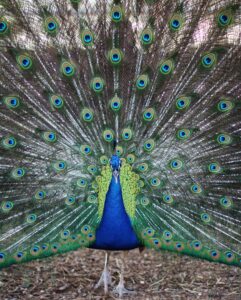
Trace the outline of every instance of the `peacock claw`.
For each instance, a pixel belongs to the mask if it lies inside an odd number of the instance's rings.
[[[120,282],[116,287],[115,289],[114,287],[113,293],[117,295],[121,298],[124,295],[132,295],[136,293],[134,290],[130,290],[125,288],[124,286],[125,285]]]

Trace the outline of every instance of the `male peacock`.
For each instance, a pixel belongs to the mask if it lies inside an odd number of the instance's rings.
[[[0,268],[85,247],[109,250],[127,250],[139,247],[169,250],[217,262],[241,266],[241,91],[241,0],[133,0],[33,0],[0,0],[0,189]],[[109,280],[108,255],[99,285],[104,281],[106,291]],[[117,290],[121,295],[124,290],[122,276]]]

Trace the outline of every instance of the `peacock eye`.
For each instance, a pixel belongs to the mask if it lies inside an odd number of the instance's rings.
[[[92,89],[95,93],[99,93],[103,91],[104,87],[104,80],[102,78],[98,77],[97,77],[93,79],[92,79],[91,83],[91,87]]]
[[[20,101],[19,97],[15,96],[8,96],[3,98],[4,103],[6,106],[8,108],[13,110],[19,107],[20,105]]]
[[[155,141],[153,139],[149,139],[144,143],[144,147],[143,147],[146,152],[152,152],[154,150],[155,146]]]
[[[208,169],[210,173],[217,174],[222,172],[222,169],[219,163],[216,162],[212,162],[214,163],[211,163],[208,165]]]
[[[168,204],[172,204],[174,201],[173,197],[169,194],[164,194],[162,198],[164,202]]]
[[[219,111],[223,113],[228,112],[229,112],[233,109],[234,105],[234,103],[228,100],[221,100],[218,104],[217,106],[218,110]]]
[[[223,208],[228,209],[232,207],[233,203],[232,199],[230,197],[224,196],[226,197],[222,197],[220,200],[220,203]]]
[[[76,68],[75,68],[74,64],[68,61],[63,61],[61,65],[61,70],[62,74],[66,77],[70,77],[74,76],[76,72]]]
[[[232,262],[230,261],[234,260],[235,257],[233,253],[229,251],[227,251],[226,253],[225,251],[225,256],[227,260],[227,261]]]
[[[168,60],[163,61],[160,65],[160,68],[159,69],[161,74],[163,75],[167,75],[171,74],[174,69],[174,64],[173,60],[170,59]]]
[[[52,164],[54,171],[58,174],[59,174],[63,172],[67,169],[67,163],[64,161],[58,161],[54,163],[53,162],[53,166]]]
[[[202,58],[202,66],[207,69],[211,68],[212,67],[213,67],[217,60],[216,54],[213,53],[209,53],[205,55]]]
[[[141,75],[137,78],[136,85],[137,89],[141,91],[142,90],[143,90],[148,86],[149,82],[149,77],[146,75]]]
[[[41,246],[42,250],[44,250],[44,251],[48,249],[48,245],[44,244]]]
[[[176,137],[180,140],[187,140],[191,135],[191,131],[188,129],[181,129],[177,131]]]
[[[13,209],[14,205],[15,204],[11,201],[4,201],[1,205],[1,209],[4,213],[8,213],[9,212]]]
[[[202,189],[200,185],[196,184],[194,184],[191,186],[191,190],[194,194],[198,194],[202,193]]]
[[[5,36],[9,34],[10,32],[11,27],[11,23],[5,18],[4,17],[0,17],[0,38]]]
[[[66,229],[66,230],[61,231],[60,234],[61,239],[62,239],[66,240],[70,235],[71,234],[69,230]]]
[[[25,175],[26,174],[26,170],[23,168],[14,168],[11,173],[12,178],[18,180],[22,179]]]
[[[55,132],[49,131],[43,133],[43,138],[45,142],[49,143],[53,143],[57,141],[57,137]]]
[[[125,128],[124,130],[123,128],[122,135],[122,139],[125,141],[130,141],[132,138],[133,137],[133,133],[131,129],[127,128]]]
[[[31,214],[29,215],[28,215],[26,220],[28,224],[29,223],[34,223],[37,219],[37,215],[35,214]]]
[[[2,20],[0,20],[0,36],[6,33],[7,33],[8,29],[9,29],[8,24],[6,21]]]
[[[178,242],[175,244],[176,249],[179,251],[183,250],[184,248],[182,243]]]
[[[150,122],[154,120],[155,116],[155,110],[153,108],[150,108],[146,109],[143,113],[143,120],[147,122]]]
[[[93,32],[88,29],[84,29],[81,33],[81,40],[84,46],[86,47],[90,47],[94,45],[94,36]]]
[[[123,56],[124,56],[122,51],[120,49],[114,48],[108,52],[108,58],[110,62],[113,66],[118,66],[122,61]]]
[[[2,146],[6,149],[12,149],[16,147],[17,146],[17,142],[15,138],[11,136],[3,138],[2,142]]]
[[[227,145],[231,144],[232,140],[231,136],[230,136],[227,134],[219,134],[216,139],[217,142],[221,145]]]
[[[173,15],[169,22],[169,28],[174,32],[175,32],[181,29],[184,25],[184,19],[182,15],[183,14],[178,13],[174,15]]]
[[[176,106],[178,110],[183,110],[189,107],[191,102],[189,97],[186,97],[185,96],[178,98],[176,101]]]
[[[117,5],[116,5],[112,7],[111,13],[111,17],[113,22],[118,23],[122,21],[123,19],[123,12],[121,6]]]
[[[80,115],[82,120],[86,122],[90,122],[93,121],[94,114],[92,110],[88,108],[84,108],[81,112],[81,114]]]
[[[123,147],[119,146],[117,146],[116,149],[116,155],[120,157],[122,156],[124,152]]]
[[[92,152],[92,150],[90,146],[85,144],[81,146],[80,149],[81,153],[86,155],[90,155]]]
[[[102,155],[100,158],[100,163],[103,165],[107,165],[108,163],[108,157],[106,155]]]
[[[108,129],[109,130],[104,130],[103,135],[104,140],[109,143],[113,141],[114,137],[114,133],[113,131]]]
[[[0,253],[0,263],[4,262],[5,260],[5,254],[4,253]]]
[[[232,22],[233,16],[233,14],[231,10],[226,10],[219,12],[219,14],[217,16],[217,22],[220,27],[225,27],[229,26]]]
[[[195,251],[198,251],[202,249],[202,245],[200,241],[196,240],[195,240],[191,242],[191,247],[194,248]]]
[[[137,167],[137,169],[141,172],[146,172],[148,169],[149,168],[147,163],[141,163],[143,164],[139,164]]]
[[[40,247],[35,245],[36,246],[33,246],[30,250],[30,254],[34,256],[40,255],[39,254],[41,250],[41,248]]]
[[[117,112],[119,112],[120,108],[121,110],[122,104],[122,100],[118,97],[116,96],[110,100],[109,105],[112,111]]]
[[[182,169],[183,168],[183,164],[182,160],[178,159],[174,159],[170,161],[170,166],[173,171],[178,171]]]
[[[162,238],[166,240],[171,240],[172,238],[172,233],[170,231],[166,230],[163,232]]]
[[[81,228],[81,232],[85,234],[88,234],[89,233],[91,229],[89,225],[85,225]]]
[[[41,200],[45,199],[47,194],[45,190],[40,190],[36,191],[36,192],[34,196],[35,199],[37,200]]]
[[[88,172],[92,175],[95,175],[98,171],[97,167],[94,165],[89,165],[87,168]]]
[[[81,188],[85,188],[87,185],[87,181],[84,179],[78,179],[77,182],[77,186]]]
[[[160,187],[161,183],[160,179],[155,177],[156,178],[152,178],[150,181],[152,187],[156,188]]]
[[[53,36],[57,34],[59,29],[59,24],[56,18],[50,16],[45,19],[44,24],[45,30],[48,34]]]
[[[202,213],[201,216],[201,220],[205,223],[210,223],[211,219],[210,215],[206,213]]]
[[[97,201],[98,201],[96,196],[94,195],[89,195],[87,198],[87,202],[92,203],[97,203]]]
[[[129,164],[133,164],[134,163],[136,158],[135,155],[131,154],[128,154],[127,157],[127,161]]]
[[[55,109],[60,109],[64,106],[64,102],[63,98],[57,95],[52,95],[50,98],[50,102],[51,106]]]
[[[19,55],[18,55],[16,59],[17,59],[17,62],[20,68],[25,71],[25,70],[29,70],[31,69],[33,64],[32,60],[29,55],[24,55],[26,54],[22,55],[23,54]]]
[[[154,39],[154,35],[152,30],[148,28],[144,30],[141,35],[141,42],[143,46],[148,46],[153,43]]]
[[[55,243],[51,245],[51,250],[52,252],[57,253],[59,249],[59,247],[60,247],[58,243]]]
[[[76,199],[74,196],[70,196],[65,199],[65,204],[68,206],[73,205],[75,203]]]
[[[20,251],[18,252],[14,255],[15,260],[17,261],[21,261],[24,257],[24,253]]]
[[[150,202],[150,200],[148,198],[144,197],[142,197],[140,202],[142,206],[147,206]]]

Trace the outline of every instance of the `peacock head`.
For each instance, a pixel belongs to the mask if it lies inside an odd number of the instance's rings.
[[[119,157],[120,156],[114,155],[113,154],[110,160],[110,164],[112,168],[113,171],[119,171],[119,170],[121,166],[121,161]]]

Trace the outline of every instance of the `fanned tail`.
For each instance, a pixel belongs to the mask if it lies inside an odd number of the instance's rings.
[[[95,239],[95,231],[101,220],[106,196],[112,175],[109,160],[114,152],[122,158],[120,177],[125,208],[141,243],[148,247],[170,250],[211,260],[241,266],[241,230],[240,205],[241,193],[240,108],[241,80],[240,67],[240,28],[241,18],[239,1],[112,1],[94,1],[2,0],[0,4],[0,94],[1,98],[0,113],[1,134],[0,160],[0,267],[92,245]]]

